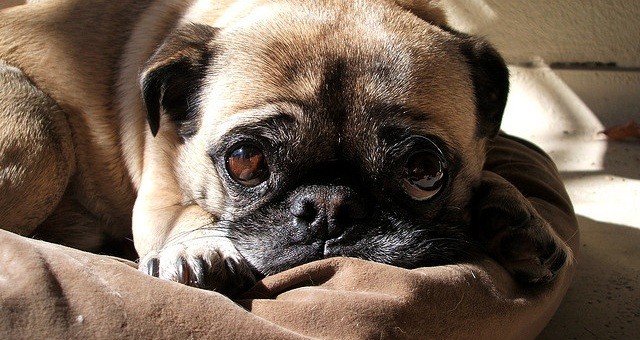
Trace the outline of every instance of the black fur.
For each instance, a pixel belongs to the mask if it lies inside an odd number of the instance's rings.
[[[487,137],[492,138],[496,136],[500,130],[502,118],[506,104],[509,91],[509,72],[505,62],[496,50],[488,43],[480,38],[474,37],[448,29],[452,33],[461,39],[460,48],[463,55],[467,58],[467,62],[470,67],[476,102],[478,120],[477,131],[478,137]]]
[[[400,186],[404,162],[408,155],[419,150],[443,151],[442,157],[452,164],[447,175],[456,178],[460,161],[455,153],[436,136],[422,136],[410,126],[369,128],[367,134],[344,130],[345,145],[365,145],[361,150],[326,147],[308,145],[310,134],[328,134],[336,127],[310,122],[298,121],[283,112],[281,116],[270,117],[252,126],[243,126],[229,132],[210,154],[222,173],[225,152],[239,143],[248,142],[262,147],[271,166],[271,178],[257,187],[241,187],[228,176],[224,176],[229,196],[227,203],[228,210],[217,227],[223,228],[255,272],[257,277],[276,273],[300,264],[328,257],[341,256],[356,257],[410,268],[454,262],[467,256],[476,248],[470,236],[469,223],[459,207],[451,205],[450,187],[446,184],[441,193],[428,202],[417,202],[406,195]],[[374,153],[382,163],[378,164],[365,160]],[[329,140],[321,137],[311,140]]]
[[[212,42],[216,34],[217,29],[204,25],[190,24],[171,35],[148,61],[140,81],[149,126],[153,135],[157,135],[160,125],[160,113],[162,109],[178,127],[178,134],[183,138],[188,138],[197,132],[197,116],[199,115],[198,98],[207,67],[210,63],[214,53]]]

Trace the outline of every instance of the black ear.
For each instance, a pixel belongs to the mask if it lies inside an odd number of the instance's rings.
[[[178,134],[184,138],[188,138],[197,131],[198,103],[199,95],[208,65],[213,57],[213,42],[217,29],[209,26],[196,24],[189,24],[170,35],[146,63],[140,78],[140,83],[149,126],[154,137],[157,133],[160,125],[161,110],[163,110],[178,127]]]
[[[477,130],[478,137],[494,137],[498,134],[507,100],[509,89],[509,73],[506,65],[503,59],[493,47],[483,40],[478,38],[467,36],[456,32],[458,36],[462,38],[461,51],[466,58],[470,67],[476,101],[478,121]]]
[[[395,0],[396,4],[412,13],[423,20],[433,25],[442,27],[447,25],[447,20],[445,12],[439,1],[429,0]]]

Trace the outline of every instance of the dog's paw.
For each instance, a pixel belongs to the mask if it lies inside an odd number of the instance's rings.
[[[248,264],[228,238],[217,236],[215,237],[201,237],[180,239],[167,245],[159,251],[149,253],[140,260],[139,269],[147,274],[164,279],[174,281],[195,287],[216,291],[229,296],[233,296],[250,288],[255,282],[255,278]]]
[[[474,230],[478,238],[482,242],[489,254],[505,267],[517,281],[526,284],[543,284],[551,282],[566,262],[570,253],[566,246],[556,235],[549,223],[541,217],[532,205],[518,190],[505,180],[496,176],[484,179],[474,205]]]

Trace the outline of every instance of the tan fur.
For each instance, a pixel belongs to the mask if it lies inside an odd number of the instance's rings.
[[[475,136],[475,106],[468,68],[460,52],[450,47],[451,35],[435,26],[426,26],[423,20],[439,25],[445,24],[443,12],[435,7],[436,2],[403,0],[306,1],[302,12],[294,1],[257,0],[233,1],[168,0],[145,1],[139,0],[58,0],[11,8],[0,13],[0,59],[25,73],[13,80],[0,82],[0,93],[16,91],[35,100],[0,97],[1,123],[14,129],[0,132],[0,150],[4,155],[21,134],[25,134],[15,160],[36,170],[20,180],[28,192],[14,197],[12,203],[0,199],[2,211],[13,210],[0,227],[27,235],[40,226],[46,236],[66,224],[65,215],[96,222],[109,235],[126,235],[132,227],[136,249],[141,256],[160,250],[177,235],[214,222],[221,207],[215,196],[222,188],[206,157],[206,143],[234,126],[251,121],[257,113],[248,109],[273,98],[303,98],[316,96],[326,55],[355,53],[364,58],[386,53],[391,58],[409,58],[424,67],[392,72],[412,72],[407,84],[379,84],[366,77],[356,80],[358,90],[431,114],[434,119],[422,130],[439,136],[467,157],[461,181],[453,192],[460,203],[468,199],[468,184],[478,179],[484,155],[483,146]],[[189,22],[225,26],[225,31],[251,35],[252,47],[241,44],[247,39],[225,41],[227,54],[221,57],[244,60],[246,67],[207,77],[208,90],[201,129],[193,139],[184,144],[180,142],[173,125],[164,120],[156,137],[149,133],[139,87],[139,76],[149,58],[171,32]],[[299,17],[322,21],[335,16],[351,17],[342,28],[326,26],[322,32],[295,24]],[[283,69],[267,66],[261,50],[272,50],[274,41],[295,46],[293,54],[271,55]],[[212,196],[209,201],[197,205],[189,187],[205,180]],[[303,55],[317,55],[319,60],[309,60],[298,71],[310,77],[292,78],[287,61],[301,59]],[[42,132],[42,138],[34,138],[33,122],[56,125],[56,129]],[[90,251],[98,246],[99,240],[82,241],[77,239],[65,242]],[[384,51],[384,41],[403,42],[403,50]],[[264,26],[264,17],[282,25]],[[384,28],[373,25],[379,17],[386,23]],[[0,183],[3,194],[9,189]]]
[[[53,212],[55,202],[60,200],[75,165],[70,131],[64,112],[48,97],[22,76],[19,70],[0,61],[0,117],[3,127],[0,131],[0,181],[3,190],[0,196],[0,205],[3,209],[2,225],[8,230],[22,234],[29,234]]]

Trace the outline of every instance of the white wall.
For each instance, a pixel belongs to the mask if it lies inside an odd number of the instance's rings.
[[[623,123],[631,119],[640,120],[640,1],[636,0],[440,0],[448,15],[451,26],[462,31],[483,36],[493,43],[512,67],[516,82],[525,79],[524,74],[531,78],[524,82],[531,86],[525,90],[522,82],[516,86],[548,108],[556,106],[543,102],[549,98],[538,98],[550,76],[574,93],[574,102],[579,101],[605,126]],[[589,67],[597,64],[604,65],[614,63],[615,68]],[[511,109],[521,107],[514,104]]]
[[[640,1],[633,0],[441,0],[447,10],[452,26],[466,32],[483,35],[489,38],[511,64],[519,64],[529,62],[538,56],[548,64],[558,62],[615,62],[622,67],[640,67]]]

